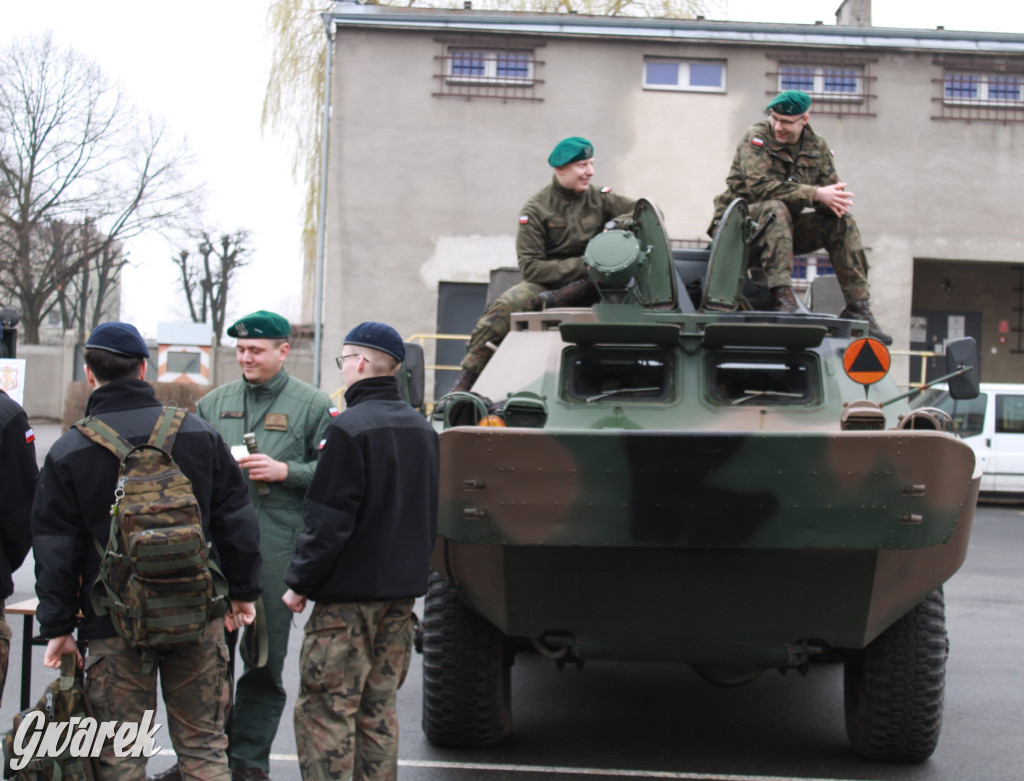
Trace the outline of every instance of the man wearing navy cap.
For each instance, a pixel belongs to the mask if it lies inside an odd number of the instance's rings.
[[[286,317],[261,309],[237,320],[227,330],[227,335],[236,338],[236,357],[243,377],[216,388],[199,400],[197,414],[215,428],[237,455],[259,520],[263,561],[263,598],[268,639],[268,658],[264,667],[247,667],[238,680],[228,729],[233,780],[268,779],[270,751],[287,698],[282,677],[292,617],[280,600],[286,589],[283,577],[302,526],[302,499],[312,480],[320,442],[336,409],[324,391],[290,376],[283,366],[290,352],[290,325]],[[247,452],[243,438],[247,434],[254,434],[256,453]],[[173,767],[158,779],[176,779]]]
[[[597,300],[597,292],[586,273],[582,257],[589,240],[604,230],[609,221],[631,217],[636,201],[613,193],[610,188],[593,188],[589,185],[594,174],[594,150],[591,141],[580,137],[568,137],[559,142],[548,157],[548,163],[554,170],[553,181],[527,201],[520,214],[516,246],[518,263],[524,281],[504,292],[481,317],[474,329],[461,365],[462,372],[451,391],[469,390],[491,357],[494,348],[510,330],[510,313],[518,311],[536,311],[545,307],[590,304]]]
[[[869,307],[868,264],[857,225],[850,213],[854,199],[835,171],[831,148],[808,126],[811,97],[800,90],[786,90],[775,97],[767,106],[768,119],[750,127],[738,146],[727,180],[727,190],[715,198],[715,213],[709,232],[713,237],[720,219],[733,199],[742,198],[748,203],[750,218],[759,223],[774,215],[751,252],[759,252],[766,282],[774,294],[776,312],[803,313],[807,311],[792,287],[793,256],[825,247],[847,303],[839,317],[867,321],[870,335],[890,345],[893,338],[882,331]]]
[[[301,690],[296,702],[294,724],[301,775],[305,779],[361,778],[392,779],[397,778],[398,727],[395,695],[407,672],[412,644],[414,599],[426,593],[430,555],[436,534],[440,443],[428,421],[400,398],[396,374],[405,356],[404,342],[392,327],[369,321],[350,330],[337,361],[346,386],[346,410],[331,423],[304,505],[305,527],[285,579],[290,588],[283,600],[296,613],[304,611],[307,599],[316,602],[305,626],[300,672]]]
[[[224,619],[211,620],[201,640],[172,651],[161,651],[155,664],[146,665],[140,652],[117,634],[109,616],[95,614],[89,594],[100,567],[100,553],[109,541],[110,514],[119,477],[120,459],[73,427],[48,450],[31,513],[40,635],[48,639],[43,664],[56,669],[63,653],[77,653],[74,631],[87,647],[85,662],[87,691],[96,721],[142,722],[145,711],[155,709],[158,677],[166,707],[169,736],[187,777],[226,781],[229,776],[223,718],[230,698],[224,629],[233,630],[252,621],[260,591],[259,528],[239,469],[221,437],[200,418],[187,413],[172,443],[171,455],[190,483],[201,512],[204,532],[228,584],[231,607]],[[139,332],[129,323],[107,322],[94,328],[85,346],[85,374],[92,389],[85,414],[105,423],[133,445],[147,443],[163,408],[145,377],[149,352]],[[99,756],[103,779],[140,778],[145,774],[146,756],[117,757],[109,740]]]

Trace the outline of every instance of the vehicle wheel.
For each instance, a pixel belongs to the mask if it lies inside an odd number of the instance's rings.
[[[886,762],[920,762],[928,758],[936,748],[941,728],[946,660],[948,655],[948,639],[945,626],[944,599],[941,588],[932,592],[928,597],[870,643],[865,649],[848,654],[845,661],[844,677],[845,713],[847,734],[855,751],[865,757]]]
[[[427,739],[434,745],[452,747],[474,747],[495,745],[511,732],[510,681],[510,663],[505,635],[464,604],[456,588],[436,572],[431,572],[424,608],[423,631],[423,707],[422,726]]]

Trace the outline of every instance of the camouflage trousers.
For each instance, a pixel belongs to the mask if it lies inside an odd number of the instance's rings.
[[[542,309],[539,294],[548,289],[545,285],[527,282],[520,282],[507,290],[487,309],[478,321],[470,337],[466,355],[461,364],[463,369],[477,373],[481,372],[489,360],[493,352],[487,343],[499,344],[510,331],[511,312],[536,311]]]
[[[151,671],[144,673],[142,655],[119,637],[90,640],[85,665],[87,695],[97,721],[141,722],[145,711],[156,709],[157,673],[167,712],[168,732],[156,734],[156,745],[166,748],[165,734],[169,734],[182,778],[200,781],[229,781],[230,777],[226,752],[227,738],[224,732],[224,722],[231,692],[227,675],[228,655],[222,618],[210,622],[200,642],[174,651],[160,653]],[[99,756],[103,780],[144,781],[147,757],[115,757],[113,744],[108,740]]]
[[[0,702],[2,702],[2,698],[5,686],[8,668],[10,651],[11,629],[5,618],[4,606],[2,601],[0,601]]]
[[[768,288],[792,285],[793,257],[825,248],[847,303],[869,299],[868,264],[857,225],[852,216],[838,218],[830,212],[816,210],[799,214],[794,217],[782,201],[770,200],[750,205],[750,218],[760,223],[770,214],[775,214],[775,219],[759,238],[752,253],[759,251]]]
[[[304,781],[362,780],[389,781],[397,778],[398,728],[395,694],[404,681],[409,665],[413,638],[412,598],[384,602],[316,603],[306,625],[300,663],[300,690],[294,710],[294,728],[301,774]]]

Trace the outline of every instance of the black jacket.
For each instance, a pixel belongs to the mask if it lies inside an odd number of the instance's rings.
[[[347,409],[333,420],[328,428],[311,486],[304,500],[304,528],[284,580],[293,591],[316,601],[331,602],[377,601],[419,596],[426,592],[430,553],[436,533],[439,468],[439,444],[437,434],[423,417],[399,397],[395,376],[367,378],[352,385],[345,394]]]
[[[100,567],[100,556],[93,538],[104,547],[109,537],[109,512],[119,471],[119,459],[72,428],[53,445],[45,459],[32,512],[32,526],[40,634],[48,638],[71,633],[75,628],[77,610],[83,613],[78,639],[109,637],[117,635],[108,617],[94,615],[88,593]],[[189,478],[203,517],[204,531],[215,548],[217,559],[227,580],[231,598],[251,602],[261,593],[258,525],[240,470],[220,436],[202,420],[191,414],[186,416],[172,446],[172,455],[182,472]],[[147,442],[162,407],[149,384],[140,380],[116,380],[100,387],[90,395],[85,413],[103,420],[132,444]]]
[[[33,433],[24,410],[4,392],[0,390],[0,597],[5,599],[13,593],[12,573],[22,564],[31,546],[30,514],[39,472],[36,457]]]

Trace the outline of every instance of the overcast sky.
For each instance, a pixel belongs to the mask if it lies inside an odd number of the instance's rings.
[[[285,139],[260,132],[260,117],[270,50],[266,19],[269,0],[174,0],[170,2],[143,2],[139,0],[0,0],[0,46],[10,37],[53,31],[56,40],[96,59],[111,78],[120,80],[136,104],[146,111],[165,117],[173,131],[186,136],[198,162],[197,173],[208,185],[207,226],[221,230],[252,229],[255,252],[229,309],[229,320],[256,309],[272,309],[296,321],[301,315],[301,258],[299,240],[302,189],[291,182],[291,152]],[[1010,32],[1024,33],[1024,11],[1021,4],[998,0],[873,0],[874,26]],[[187,317],[169,258],[174,248],[158,240],[134,242],[129,249],[133,266],[125,272],[121,317],[136,323],[147,336],[155,336],[157,322]],[[834,24],[837,0],[716,0],[706,16],[741,21]]]

